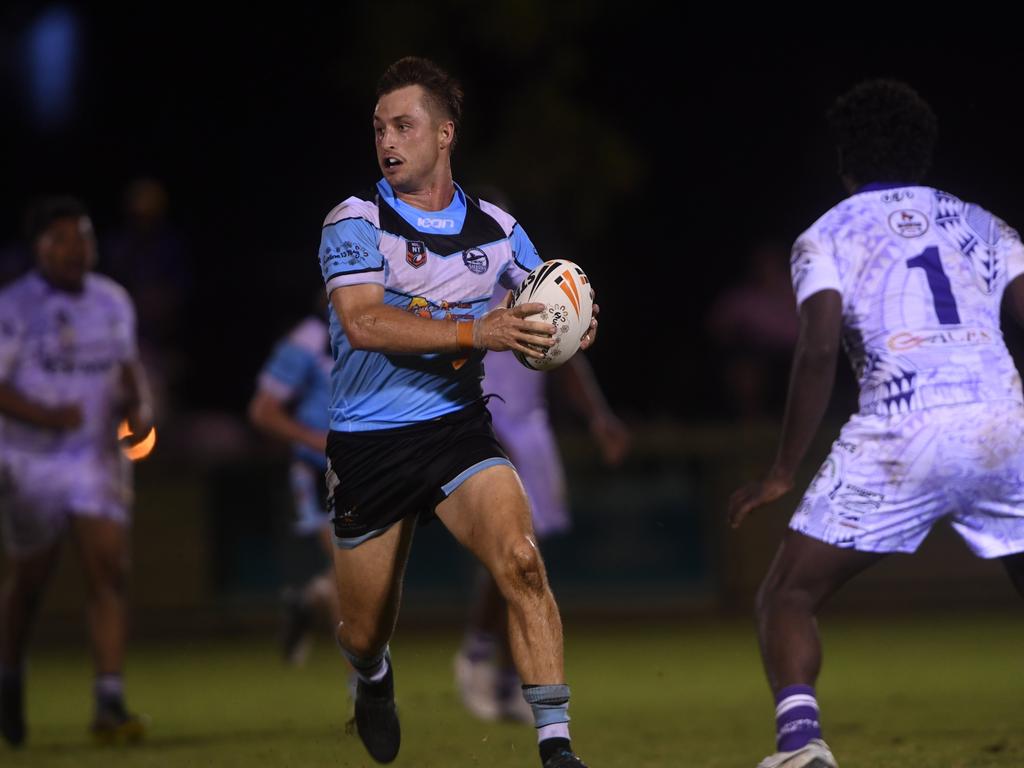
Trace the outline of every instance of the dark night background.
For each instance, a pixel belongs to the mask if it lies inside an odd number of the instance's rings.
[[[695,24],[659,31],[639,12],[628,17],[580,4],[452,3],[443,13],[421,4],[372,4],[341,10],[203,16],[158,6],[105,12],[17,3],[3,13],[4,182],[0,207],[0,242],[17,238],[27,200],[39,194],[70,191],[91,205],[100,234],[117,223],[124,184],[141,175],[161,179],[170,193],[170,219],[187,240],[190,272],[188,311],[177,331],[188,366],[178,398],[192,407],[240,408],[268,345],[306,308],[319,280],[315,257],[320,220],[334,204],[378,178],[369,127],[375,79],[389,62],[409,52],[433,57],[463,79],[467,96],[464,129],[454,161],[455,178],[470,190],[483,185],[501,189],[543,253],[574,258],[589,270],[603,307],[602,340],[591,356],[613,402],[629,414],[691,417],[727,412],[713,375],[704,317],[713,298],[743,274],[746,251],[765,238],[786,244],[842,196],[823,115],[833,97],[863,77],[892,76],[909,80],[932,103],[940,118],[941,142],[931,182],[992,209],[1012,223],[1024,216],[1015,187],[1024,163],[1014,87],[1022,56],[1012,51],[954,60],[945,41],[864,50],[860,41],[717,40]],[[55,7],[75,19],[73,79],[66,118],[47,125],[33,115],[25,53],[30,32]]]

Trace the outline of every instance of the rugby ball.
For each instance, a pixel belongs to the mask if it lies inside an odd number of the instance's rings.
[[[515,357],[525,366],[534,370],[551,370],[567,362],[578,349],[583,336],[588,331],[592,317],[593,293],[589,280],[583,270],[573,262],[566,260],[550,260],[531,271],[512,295],[510,307],[531,303],[545,304],[545,311],[526,317],[534,321],[553,323],[556,328],[555,345],[547,350],[544,358],[538,359],[528,357],[514,350]]]

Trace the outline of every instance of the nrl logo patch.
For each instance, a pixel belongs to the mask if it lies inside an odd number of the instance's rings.
[[[427,250],[425,244],[420,241],[407,241],[407,248],[406,259],[408,264],[417,269],[423,266],[427,259]]]

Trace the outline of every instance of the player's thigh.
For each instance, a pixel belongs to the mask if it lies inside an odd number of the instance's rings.
[[[56,463],[8,457],[0,467],[0,524],[5,550],[11,560],[24,560],[53,547],[61,538],[67,526],[66,490],[59,474],[60,468]]]
[[[788,530],[785,535],[759,591],[758,605],[763,608],[781,599],[794,599],[805,601],[811,608],[816,608],[845,583],[883,558],[885,553],[863,552],[848,548],[842,548],[816,539],[794,530]]]
[[[436,508],[436,515],[460,543],[480,559],[485,565],[492,566],[504,558],[518,545],[536,546],[528,501],[522,484],[515,470],[507,464],[501,464],[479,471],[464,482]]]
[[[387,614],[397,610],[405,568],[412,542],[416,521],[416,517],[406,517],[393,525],[381,534],[351,548],[333,546],[334,569],[338,587],[339,601],[344,620],[352,620],[356,617],[373,617]]]
[[[1000,401],[974,404],[956,409],[961,415],[950,431],[951,448],[948,463],[957,473],[955,487],[961,500],[960,509],[953,515],[952,526],[977,556],[985,558],[1009,558],[1003,562],[1014,563],[1013,556],[1024,552],[1024,433],[1024,406],[1014,402]]]
[[[531,418],[517,426],[505,425],[501,431],[496,430],[499,439],[508,452],[523,484],[530,504],[534,529],[540,539],[568,530],[571,524],[566,496],[565,477],[560,455],[549,423],[543,414],[544,418]]]

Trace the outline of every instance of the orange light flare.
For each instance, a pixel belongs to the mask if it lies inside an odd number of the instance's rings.
[[[126,419],[120,423],[118,430],[118,439],[122,441],[122,451],[127,458],[134,462],[142,460],[148,457],[152,452],[155,446],[157,439],[156,430],[153,426],[146,436],[139,442],[132,445],[123,442],[125,439],[134,436]]]

